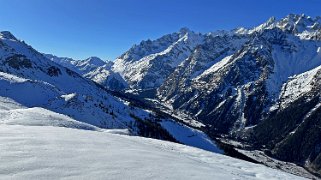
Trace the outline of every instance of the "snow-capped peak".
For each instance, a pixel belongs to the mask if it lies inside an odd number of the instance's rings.
[[[320,17],[313,18],[304,14],[299,15],[297,14],[289,14],[289,15],[282,19],[278,20],[274,17],[269,18],[267,21],[251,29],[247,29],[242,27],[235,30],[233,31],[237,34],[252,34],[256,32],[262,32],[263,30],[277,28],[281,29],[282,31],[286,31],[298,36],[303,37],[305,37],[305,39],[309,39],[313,36],[315,36],[315,31],[320,31],[321,29],[321,22]]]
[[[236,29],[232,31],[237,34],[252,34],[256,32],[261,32],[266,29],[270,29],[274,27],[275,27],[276,22],[276,18],[273,16],[271,17],[265,22],[251,29],[249,29],[242,27],[236,28]]]
[[[260,32],[264,30],[265,29],[270,29],[274,27],[276,22],[276,18],[274,17],[269,18],[265,23],[264,23],[256,27],[250,31],[250,33],[255,32]]]
[[[2,39],[17,40],[16,38],[11,32],[7,31],[1,31],[0,34],[0,38]]]
[[[106,64],[107,63],[98,57],[93,56],[91,57],[90,57],[84,60],[84,63],[86,63],[98,66],[102,66]]]
[[[314,19],[313,19],[309,16],[303,15],[305,14],[299,15],[291,14],[286,17],[280,20],[277,25],[279,28],[285,31],[289,31],[295,33],[301,33],[306,30],[310,30],[313,25],[318,21]]]
[[[186,28],[182,28],[179,32],[172,33],[155,40],[151,40],[143,41],[138,45],[134,46],[116,60],[113,66],[113,71],[120,73],[125,80],[128,81],[129,85],[134,87],[138,87],[142,89],[159,87],[160,85],[171,72],[183,61],[190,55],[197,46],[203,42],[205,36],[202,34],[194,32]]]

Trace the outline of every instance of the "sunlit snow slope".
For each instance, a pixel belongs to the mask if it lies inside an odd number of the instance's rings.
[[[270,169],[264,166],[250,163],[214,153],[178,144],[145,138],[114,134],[108,132],[83,123],[78,122],[66,116],[47,110],[40,108],[25,108],[10,99],[0,97],[0,108],[0,179],[58,179],[62,178],[75,179],[187,179],[303,179],[277,170]]]
[[[160,123],[164,121],[169,121],[179,128],[182,125],[169,118],[164,119],[152,112],[134,106],[109,94],[102,86],[82,77],[78,74],[70,69],[63,67],[49,59],[22,41],[17,39],[10,32],[4,31],[0,33],[0,97],[5,97],[5,101],[0,98],[0,103],[5,102],[11,99],[19,104],[19,108],[9,110],[0,112],[5,124],[12,124],[17,122],[21,125],[40,125],[49,124],[53,126],[58,126],[87,129],[92,129],[96,127],[107,129],[123,129],[120,131],[136,135],[171,141],[193,146],[207,150],[217,152],[221,152],[210,138],[203,133],[186,126],[180,128],[180,135],[177,137],[177,129],[172,129],[165,130]],[[96,58],[90,58],[79,63],[84,71],[95,67],[99,68],[103,61]],[[68,59],[59,59],[64,62],[69,62]],[[198,143],[191,143],[197,139]],[[86,126],[83,124],[89,124],[93,126]]]

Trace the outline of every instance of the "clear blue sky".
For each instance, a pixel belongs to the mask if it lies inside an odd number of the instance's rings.
[[[251,27],[259,24],[267,20],[271,15],[280,18],[290,13],[306,14],[312,16],[321,16],[321,0],[77,0],[0,0],[1,11],[0,12],[0,30],[8,30],[15,34],[18,38],[24,40],[38,50],[42,52],[51,53],[61,56],[66,56],[78,59],[82,59],[94,55],[102,58],[112,60],[128,49],[134,44],[148,38],[154,39],[168,33],[177,31],[182,27],[187,27],[198,32],[208,32],[220,29],[232,29],[240,26]]]

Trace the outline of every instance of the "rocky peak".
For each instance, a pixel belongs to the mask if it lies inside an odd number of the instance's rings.
[[[299,15],[291,14],[282,19],[277,23],[277,27],[285,31],[288,31],[293,33],[294,34],[303,33],[301,32],[308,31],[312,31],[320,28],[320,23],[318,17],[314,18],[312,18],[303,14]]]
[[[0,38],[3,39],[18,40],[16,38],[11,32],[7,31],[1,31],[0,34]]]
[[[299,15],[297,14],[290,14],[283,18],[279,20],[278,20],[274,17],[269,18],[267,21],[257,26],[252,29],[247,29],[242,27],[237,29],[233,30],[234,33],[239,34],[252,34],[256,32],[261,32],[267,29],[279,28],[283,31],[286,31],[291,33],[295,35],[299,35],[299,37],[301,33],[307,32],[311,32],[316,31],[321,29],[321,18],[317,17],[313,18],[304,14]]]
[[[257,27],[258,28],[260,29],[258,30],[264,30],[265,29],[274,27],[276,22],[276,18],[273,16],[271,17],[264,23]]]
[[[179,33],[180,37],[184,36],[188,35],[187,36],[192,34],[196,34],[188,28],[184,27],[180,29],[178,33]]]

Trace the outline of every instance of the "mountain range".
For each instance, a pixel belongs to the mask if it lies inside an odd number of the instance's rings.
[[[317,176],[321,174],[321,103],[320,98],[321,80],[321,18],[291,14],[279,20],[273,17],[253,28],[242,27],[231,30],[218,31],[207,33],[197,33],[185,28],[154,40],[146,40],[132,47],[113,61],[104,61],[96,57],[79,60],[40,53],[5,30],[0,33],[0,96],[8,98],[28,108],[40,107],[53,112],[66,115],[82,123],[86,123],[99,128],[128,129],[130,134],[172,141],[216,152],[228,151],[225,147],[229,147],[239,154],[244,155],[253,160],[268,165],[268,163],[257,156],[258,152],[271,159],[300,166]]]
[[[220,31],[203,34],[196,33],[185,28],[176,33],[170,34],[153,41],[145,41],[133,47],[114,61],[113,70],[120,73],[131,89],[138,90],[141,97],[148,93],[148,99],[154,99],[163,107],[174,114],[179,115],[183,114],[203,124],[203,131],[213,138],[222,138],[235,140],[247,144],[249,148],[263,151],[270,156],[283,161],[296,163],[316,173],[320,173],[321,167],[321,120],[319,114],[321,110],[320,104],[321,32],[321,18],[290,14],[284,18],[277,20],[273,17],[257,27],[247,29],[239,28],[229,31]]]

